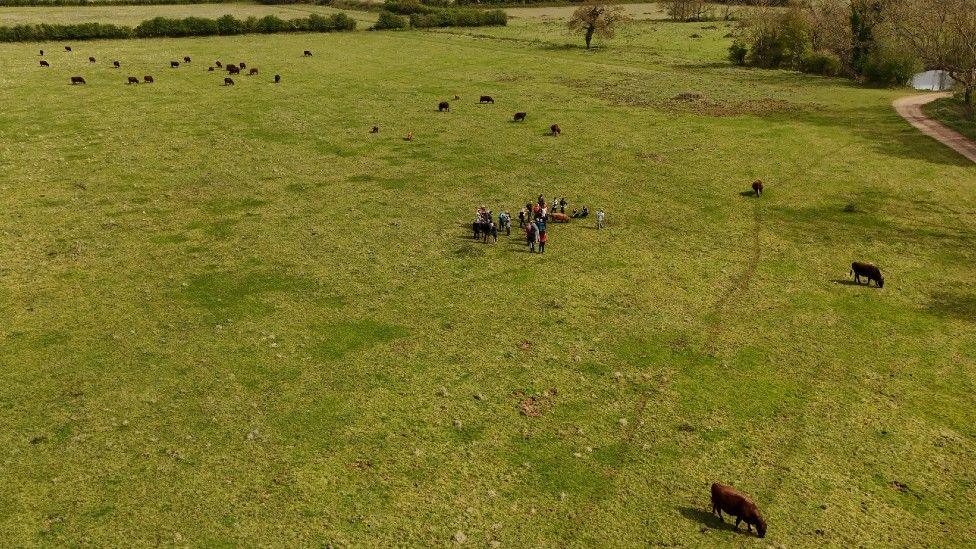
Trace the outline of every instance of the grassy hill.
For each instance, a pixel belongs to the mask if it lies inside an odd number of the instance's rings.
[[[901,121],[889,104],[901,91],[862,89],[842,80],[728,67],[726,28],[644,21],[589,53],[554,20],[525,18],[499,29],[76,43],[70,55],[57,44],[0,44],[0,276],[0,535],[8,546],[447,545],[456,537],[476,546],[650,545],[899,546],[973,544],[976,348],[976,168]],[[609,227],[598,231],[591,219],[553,227],[546,255],[529,255],[517,234],[494,245],[471,241],[468,226],[478,205],[513,211],[540,193],[607,210]],[[763,541],[708,516],[708,486],[728,482],[753,496],[770,524]],[[847,273],[852,260],[875,261],[888,277],[884,289],[851,285]],[[260,68],[231,87],[205,68],[214,59]],[[741,194],[759,177],[767,184],[761,200]],[[128,76],[154,75],[154,85],[124,85]],[[37,67],[37,48],[49,50],[50,70]],[[544,135],[551,123],[562,125],[561,138]],[[435,112],[440,100],[452,100],[452,113]],[[509,122],[514,111],[528,111],[526,123]],[[72,75],[84,75],[87,86],[68,86]],[[476,104],[481,93],[494,96],[495,105]],[[170,70],[184,54],[194,62]]]

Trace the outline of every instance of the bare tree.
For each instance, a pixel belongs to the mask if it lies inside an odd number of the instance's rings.
[[[919,56],[927,68],[944,70],[964,87],[964,101],[972,110],[976,85],[976,0],[895,0],[893,7],[895,15],[892,19],[899,35]]]
[[[583,33],[586,46],[589,50],[594,34],[606,38],[613,38],[619,26],[631,20],[624,12],[623,8],[618,5],[607,5],[595,3],[587,3],[576,9],[567,25],[571,31]]]
[[[675,21],[697,21],[704,20],[706,16],[710,15],[709,10],[704,0],[668,0],[664,2],[667,12],[670,18]]]

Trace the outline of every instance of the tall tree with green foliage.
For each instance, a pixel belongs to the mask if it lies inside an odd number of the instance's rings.
[[[586,46],[589,50],[594,34],[608,39],[613,37],[620,26],[630,20],[620,5],[607,5],[596,3],[587,3],[576,9],[567,25],[571,31],[583,33]]]

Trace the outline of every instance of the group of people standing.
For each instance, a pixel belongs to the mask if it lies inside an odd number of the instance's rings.
[[[565,213],[568,202],[565,198],[555,198],[548,203],[541,193],[535,203],[529,202],[518,212],[519,227],[525,234],[526,242],[530,253],[544,253],[549,239],[547,223],[551,221],[560,222],[567,222],[572,218],[578,219],[589,216],[589,209],[583,205],[582,211],[574,209],[571,216]],[[512,217],[508,211],[500,211],[496,222],[492,211],[482,206],[477,209],[475,219],[472,224],[473,236],[476,239],[482,238],[486,243],[490,239],[497,243],[499,231],[504,231],[507,236],[511,236]],[[602,209],[596,212],[597,229],[603,228],[605,215]]]

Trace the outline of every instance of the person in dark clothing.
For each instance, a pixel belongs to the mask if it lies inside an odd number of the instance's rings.
[[[547,233],[543,231],[539,233],[539,238],[538,236],[539,244],[539,254],[544,253],[546,242],[547,244],[548,238]]]
[[[531,223],[527,223],[525,228],[526,238],[526,242],[529,248],[530,253],[534,253],[536,244],[537,234],[537,229],[535,224]]]

